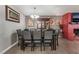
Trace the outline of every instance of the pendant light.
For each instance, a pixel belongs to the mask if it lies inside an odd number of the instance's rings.
[[[36,12],[36,7],[32,8],[34,9],[34,14],[30,15],[30,17],[34,19],[39,18],[39,15],[36,15],[37,10]]]

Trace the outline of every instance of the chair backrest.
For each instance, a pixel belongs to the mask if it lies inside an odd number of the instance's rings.
[[[38,30],[34,31],[33,32],[33,39],[41,39],[41,31],[36,31]]]
[[[55,33],[53,33],[54,39],[58,39],[59,35],[59,31],[60,32],[57,28],[55,31]]]
[[[60,30],[59,32],[58,28],[56,31],[55,29],[55,34],[59,35]]]
[[[18,41],[19,40],[23,39],[22,38],[22,33],[21,29],[16,30],[17,32]]]
[[[52,39],[52,37],[53,31],[45,31],[44,34],[44,39]]]
[[[29,29],[24,29],[24,31],[29,31]]]
[[[29,31],[23,31],[23,36],[24,40],[31,40],[31,32]]]
[[[22,33],[21,29],[17,29],[19,30],[16,30],[19,37],[20,36],[22,35]]]

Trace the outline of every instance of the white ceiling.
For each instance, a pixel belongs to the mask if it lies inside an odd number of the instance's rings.
[[[28,15],[34,14],[34,13],[42,16],[47,15],[58,15],[56,16],[62,15],[68,12],[79,12],[79,5],[13,5],[20,10],[23,14],[27,16]],[[35,6],[36,8],[35,13],[34,11],[33,7],[34,8]]]

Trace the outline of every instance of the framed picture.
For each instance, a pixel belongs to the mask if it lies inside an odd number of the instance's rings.
[[[34,27],[34,21],[32,19],[28,19],[28,22],[27,23],[28,27]]]
[[[6,20],[7,20],[19,23],[20,21],[20,13],[19,13],[8,6],[5,6],[6,12]]]

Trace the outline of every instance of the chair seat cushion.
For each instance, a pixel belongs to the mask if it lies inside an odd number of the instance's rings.
[[[41,41],[32,41],[35,43],[41,43]]]
[[[51,41],[43,41],[47,43],[51,43]]]
[[[25,43],[31,43],[31,41],[25,41]]]

